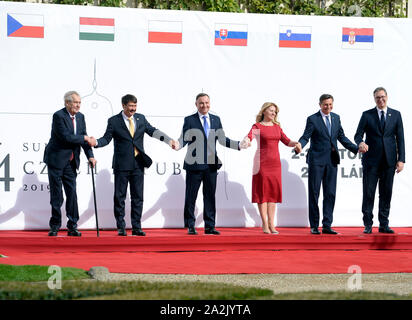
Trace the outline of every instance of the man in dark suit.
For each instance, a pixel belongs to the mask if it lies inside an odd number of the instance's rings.
[[[108,119],[108,123],[105,135],[96,141],[93,137],[91,145],[97,148],[103,147],[109,144],[114,138],[114,152],[112,166],[114,173],[115,180],[114,189],[114,214],[119,236],[127,236],[126,230],[125,215],[125,201],[128,183],[130,186],[132,235],[141,236],[145,236],[145,232],[141,229],[141,219],[143,206],[144,168],[149,168],[152,163],[151,159],[145,152],[143,142],[145,133],[152,137],[156,138],[172,146],[174,141],[164,133],[150,125],[143,114],[136,113],[137,104],[137,100],[135,96],[129,94],[122,97],[122,103],[123,111],[116,115]]]
[[[62,221],[61,216],[61,207],[63,203],[63,195],[62,186],[64,187],[66,198],[66,208],[68,236],[81,236],[81,234],[77,229],[77,224],[79,217],[76,188],[76,184],[77,170],[80,164],[80,146],[82,147],[90,163],[94,168],[96,161],[88,142],[90,138],[87,136],[85,120],[83,114],[79,112],[81,103],[81,99],[78,93],[74,91],[69,91],[64,96],[64,101],[65,107],[53,114],[51,137],[45,149],[44,160],[48,167],[48,174],[50,190],[51,215],[49,236],[57,236]]]
[[[398,173],[403,170],[405,159],[405,149],[403,125],[400,112],[391,108],[387,107],[387,92],[383,87],[379,87],[374,90],[374,96],[376,107],[366,111],[362,115],[355,136],[355,142],[358,144],[361,151],[365,152],[362,159],[363,169],[363,198],[362,202],[363,222],[365,227],[364,233],[368,234],[372,233],[374,200],[377,185],[379,181],[379,207],[378,212],[379,228],[379,232],[384,233],[395,233],[389,226],[389,215],[394,175],[395,171]],[[362,138],[366,135],[365,142]]]
[[[338,141],[347,149],[356,154],[359,148],[349,140],[345,135],[341,124],[339,115],[332,112],[334,99],[332,95],[328,94],[322,94],[319,100],[320,111],[312,115],[307,118],[306,126],[303,134],[295,148],[296,153],[300,153],[309,140],[311,141],[310,147],[307,156],[308,171],[309,217],[310,225],[312,234],[320,234],[318,229],[319,223],[319,213],[318,200],[322,183],[323,189],[323,208],[322,233],[329,234],[338,234],[331,227],[333,219],[333,213],[336,195],[337,173],[337,166],[340,162],[337,143]]]
[[[239,150],[239,141],[233,141],[226,137],[219,117],[209,113],[210,105],[210,99],[208,95],[203,92],[197,95],[195,104],[197,108],[198,112],[185,118],[182,131],[176,150],[188,144],[187,152],[185,158],[183,167],[186,171],[186,183],[184,213],[184,226],[188,229],[188,233],[192,235],[198,234],[195,228],[195,205],[200,184],[203,183],[203,202],[204,204],[203,213],[205,228],[205,234],[219,235],[221,233],[215,229],[216,204],[215,197],[218,170],[223,166],[216,153],[216,141],[226,147]]]

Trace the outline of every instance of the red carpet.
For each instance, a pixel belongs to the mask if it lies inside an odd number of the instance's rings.
[[[0,254],[8,257],[0,259],[0,263],[17,265],[30,264],[68,266],[82,268],[87,270],[94,266],[106,266],[111,272],[122,273],[160,273],[205,274],[244,273],[347,273],[350,266],[358,265],[364,273],[412,272],[412,228],[394,228],[396,235],[380,234],[375,228],[373,234],[365,236],[362,232],[363,228],[335,228],[341,235],[311,235],[308,228],[278,228],[280,235],[264,235],[260,228],[218,228],[223,233],[219,236],[204,235],[201,228],[198,236],[188,236],[185,229],[145,229],[147,237],[118,237],[116,231],[101,231],[98,239],[95,231],[82,231],[83,236],[79,238],[67,237],[63,230],[57,238],[47,237],[47,231],[0,231]]]

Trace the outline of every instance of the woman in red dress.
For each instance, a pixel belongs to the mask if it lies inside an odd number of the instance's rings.
[[[277,119],[279,109],[277,105],[270,102],[265,102],[256,118],[256,122],[252,127],[249,133],[242,141],[242,147],[249,147],[254,137],[257,141],[257,150],[254,159],[252,185],[252,202],[257,204],[262,221],[263,233],[279,234],[275,228],[274,223],[276,204],[282,202],[281,162],[278,148],[279,140],[285,145],[294,148],[297,142],[290,140],[283,132]]]

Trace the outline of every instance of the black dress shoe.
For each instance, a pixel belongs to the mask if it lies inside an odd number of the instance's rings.
[[[127,236],[126,230],[124,229],[118,229],[118,235],[121,236]]]
[[[147,234],[143,231],[141,230],[143,229],[133,229],[132,231],[132,235],[139,236],[144,236]]]
[[[188,230],[188,234],[191,235],[196,235],[198,234],[195,228],[193,227],[189,227]]]
[[[58,230],[52,229],[51,229],[48,234],[48,236],[57,236],[58,232]]]
[[[325,234],[333,234],[335,235],[339,233],[330,228],[322,228],[322,233]]]
[[[371,234],[372,232],[372,226],[366,226],[363,232],[363,233],[367,234]]]
[[[205,229],[205,234],[207,234],[220,235],[220,232],[218,231],[214,228],[209,228],[211,229]]]
[[[310,231],[312,235],[313,234],[320,234],[320,230],[319,232],[318,228],[315,227],[310,229],[312,230]]]
[[[384,228],[379,227],[379,232],[381,233],[394,234],[395,232],[391,229],[388,227],[382,227]]]
[[[68,234],[68,236],[81,237],[81,233],[76,229],[72,229],[74,230],[68,230],[67,236]]]

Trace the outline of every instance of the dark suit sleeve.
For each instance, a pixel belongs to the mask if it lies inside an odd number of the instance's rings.
[[[158,129],[154,127],[149,123],[145,117],[144,116],[144,120],[145,132],[150,136],[164,142],[168,144],[172,139],[165,133]]]
[[[236,150],[240,150],[239,145],[239,141],[232,140],[227,137],[223,129],[223,127],[221,123],[220,118],[217,117],[218,124],[217,125],[216,134],[219,144],[223,145],[222,146]]]
[[[340,125],[338,134],[337,139],[345,148],[356,154],[357,154],[358,150],[358,146],[353,143],[345,136],[344,131],[339,121],[339,125]]]
[[[398,161],[405,163],[405,149],[404,134],[402,118],[400,112],[399,114],[399,119],[397,124],[396,133],[397,150],[398,156]]]
[[[365,113],[363,113],[360,120],[354,137],[355,142],[359,147],[359,143],[364,142],[363,137],[366,130],[367,121]]]
[[[307,120],[303,135],[301,137],[298,142],[301,144],[303,150],[304,147],[309,141],[315,128],[313,123],[310,117],[308,117]]]
[[[87,158],[87,159],[94,158],[93,150],[92,149],[86,141],[83,141],[83,142],[81,145],[85,154]],[[82,116],[82,126],[83,126],[81,134],[83,134],[87,136],[87,132],[85,120],[84,116]]]
[[[181,148],[185,147],[185,145],[190,141],[185,140],[184,137],[186,133],[190,128],[189,124],[188,117],[185,117],[184,122],[182,129],[181,135],[180,136],[178,140],[179,144]]]
[[[109,144],[111,141],[113,137],[113,128],[112,119],[109,119],[108,122],[106,130],[103,136],[97,140],[97,144],[96,148],[103,147]]]

